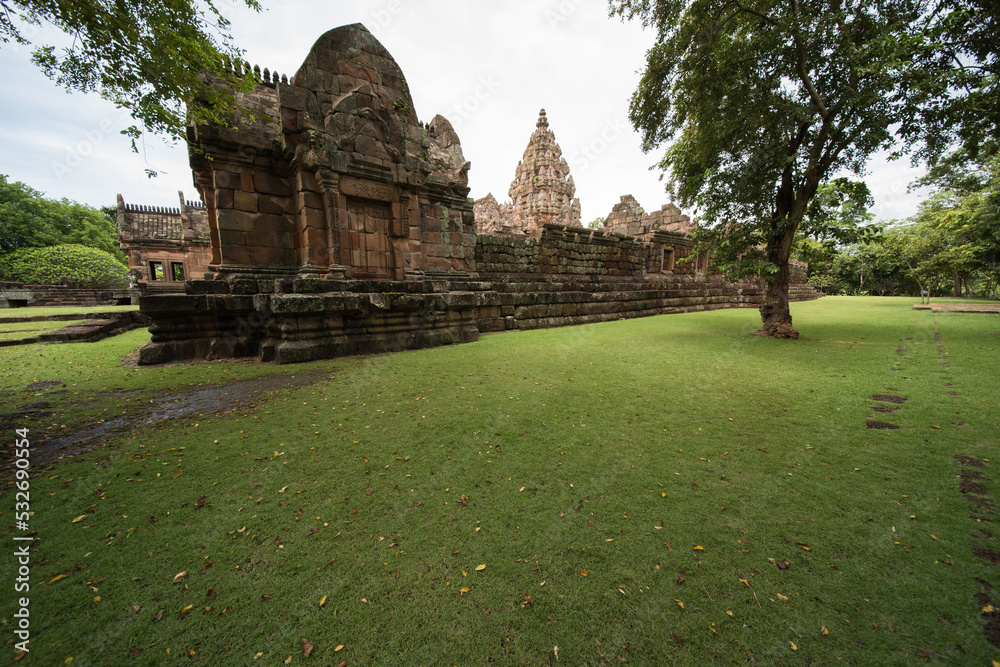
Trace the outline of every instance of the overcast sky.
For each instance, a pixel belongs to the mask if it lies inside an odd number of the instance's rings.
[[[645,155],[627,117],[629,100],[644,66],[644,55],[655,37],[639,25],[609,18],[606,0],[516,0],[500,3],[443,0],[261,1],[265,8],[259,15],[234,0],[220,4],[233,23],[233,35],[251,63],[290,75],[297,70],[314,41],[327,29],[356,22],[364,23],[393,55],[408,81],[418,118],[427,122],[440,112],[454,124],[471,167],[469,184],[476,199],[490,192],[501,202],[506,201],[509,185],[543,106],[571,170],[581,202],[583,223],[608,214],[623,194],[632,194],[648,212],[668,202],[658,171],[648,169],[659,160],[660,150]],[[0,49],[0,71],[4,72],[6,92],[0,100],[0,172],[56,198],[64,197],[95,206],[113,205],[118,192],[130,203],[177,206],[177,190],[183,190],[187,199],[197,199],[184,147],[149,136],[137,156],[119,131],[130,124],[129,116],[93,94],[65,93],[30,65],[30,49],[5,43]],[[876,201],[875,212],[880,220],[911,216],[921,195],[907,194],[907,185],[921,173],[904,160],[893,163],[873,162],[868,182]],[[161,174],[149,180],[143,170],[148,166]],[[41,43],[48,33],[34,36]]]

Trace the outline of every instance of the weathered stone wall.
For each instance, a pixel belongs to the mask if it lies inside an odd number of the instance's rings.
[[[475,314],[477,327],[481,331],[546,328],[664,314],[737,307],[760,307],[764,287],[758,282],[732,283],[711,275],[664,275],[645,279],[605,279],[530,282],[512,279],[503,282],[497,281],[490,284],[492,291],[480,293]]]
[[[476,254],[477,273],[482,278],[502,278],[513,275],[627,276],[640,277],[645,273],[649,248],[633,239],[618,235],[606,235],[599,231],[545,223],[534,237],[523,237],[500,235],[477,237]]]

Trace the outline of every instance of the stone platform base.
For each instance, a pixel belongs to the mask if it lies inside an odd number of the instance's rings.
[[[185,360],[252,356],[262,361],[289,363],[358,354],[396,351],[478,340],[479,333],[474,321],[475,293],[449,290],[447,282],[431,281],[385,282],[310,280],[262,280],[243,279],[228,281],[190,281],[185,295],[142,296],[139,310],[151,318],[151,341],[140,350],[139,363],[145,365]]]
[[[140,350],[139,363],[145,365],[197,359],[245,357],[282,364],[351,355],[396,351],[475,341],[481,332],[546,328],[661,314],[738,307],[760,307],[763,290],[761,282],[730,283],[711,275],[664,276],[654,279],[605,278],[582,281],[576,276],[521,276],[492,281],[429,279],[398,282],[254,278],[187,282],[187,294],[148,295],[140,298],[140,311],[151,319],[151,341]],[[791,298],[799,300],[819,297],[814,290],[799,289]]]

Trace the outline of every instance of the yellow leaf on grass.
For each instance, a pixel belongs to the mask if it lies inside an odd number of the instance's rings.
[[[992,613],[995,608],[990,604],[988,604],[982,607],[982,613]]]
[[[554,654],[556,658],[557,662],[559,658],[558,655],[559,651],[558,646],[554,646]]]
[[[182,617],[192,609],[194,605],[188,605],[182,609],[180,613]]]
[[[726,611],[727,615],[728,615],[732,617],[733,616],[733,612],[729,610]]]
[[[74,658],[72,656],[65,658],[64,663],[65,665],[69,665],[72,663]]]
[[[704,551],[704,549],[702,546],[698,545],[697,545],[693,547],[694,550],[699,551]]]
[[[821,634],[826,637],[829,633],[829,631],[826,626],[822,626],[821,630]]]
[[[793,651],[797,651],[797,647],[795,643],[791,641],[790,642],[791,648]]]
[[[776,593],[777,598],[783,601],[787,601],[790,599],[789,598],[779,593]]]
[[[101,602],[101,598],[100,596],[96,596],[93,598],[93,602]]]
[[[477,571],[481,571],[485,569],[486,568],[486,564],[481,564],[477,566],[476,566],[475,570]]]
[[[187,571],[183,571],[179,573],[173,578],[173,583],[178,583],[183,580],[183,578],[187,575]]]
[[[334,651],[337,652],[343,649],[344,647],[344,645],[337,645],[339,646],[335,647]]]
[[[585,577],[588,576],[588,571],[586,570],[581,570],[580,574]]]
[[[254,660],[258,660],[263,654],[262,652],[258,652],[253,658]]]
[[[326,597],[325,595],[321,597],[319,604],[320,607],[322,607],[325,603],[327,599],[327,595]]]
[[[460,589],[460,596],[462,596],[466,593],[470,592],[471,589],[468,587],[462,587],[464,588]]]
[[[81,521],[87,518],[86,514],[77,517],[73,519],[71,523],[76,523]]]
[[[682,609],[686,608],[685,607],[684,603],[681,601],[677,599],[675,599],[676,604]]]
[[[933,534],[931,534],[931,538],[936,541],[940,541],[940,538]]]
[[[283,487],[277,492],[282,493],[283,494],[288,487],[287,485]]]
[[[284,662],[284,664],[289,664],[292,662],[293,656],[290,655]]]
[[[57,575],[48,582],[50,584],[60,580],[66,577],[68,575],[64,574],[61,574]]]

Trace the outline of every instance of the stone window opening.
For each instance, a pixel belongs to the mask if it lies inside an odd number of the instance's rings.
[[[181,262],[171,262],[171,275],[173,281],[181,282],[185,281],[185,275],[184,264]]]
[[[661,273],[666,273],[673,272],[675,265],[675,256],[673,248],[667,247],[663,247],[661,250],[661,265],[660,269]]]
[[[165,276],[163,263],[159,261],[149,261],[148,266],[150,281],[165,281]]]

